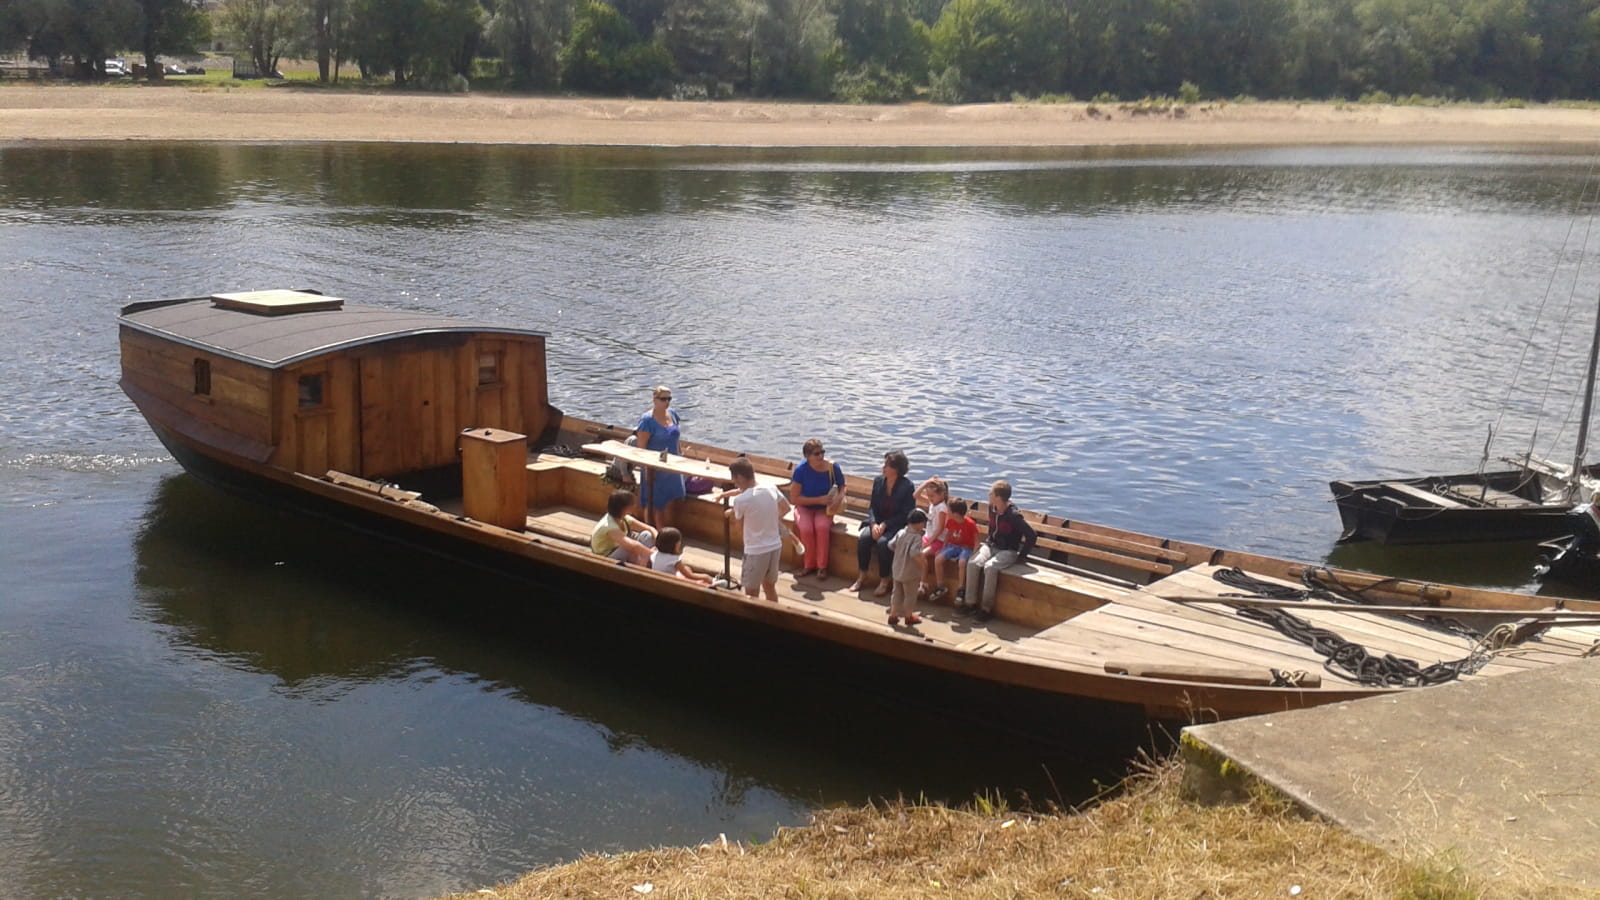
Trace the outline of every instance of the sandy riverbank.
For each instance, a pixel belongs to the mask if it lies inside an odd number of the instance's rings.
[[[1538,144],[1600,141],[1600,110],[1535,106],[1521,109],[1276,103],[1202,104],[1165,113],[1137,114],[1121,106],[1028,104],[859,106],[732,101],[719,103],[462,95],[336,92],[307,89],[241,89],[123,86],[13,86],[0,87],[0,141],[49,140],[411,141],[496,143],[715,146],[997,146],[1465,144]]]

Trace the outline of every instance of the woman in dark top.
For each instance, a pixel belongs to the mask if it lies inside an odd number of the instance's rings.
[[[910,466],[904,452],[896,450],[885,454],[882,475],[874,479],[869,510],[858,536],[858,577],[848,590],[859,591],[868,575],[875,547],[878,562],[879,580],[874,596],[886,596],[891,586],[892,554],[889,543],[905,524],[908,516],[915,507],[914,489],[906,478]]]

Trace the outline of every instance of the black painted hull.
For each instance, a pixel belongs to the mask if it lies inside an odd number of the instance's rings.
[[[1340,542],[1367,540],[1387,544],[1418,544],[1525,541],[1548,539],[1570,533],[1567,519],[1571,503],[1545,504],[1536,501],[1536,488],[1521,471],[1429,477],[1402,481],[1330,482],[1343,527]]]

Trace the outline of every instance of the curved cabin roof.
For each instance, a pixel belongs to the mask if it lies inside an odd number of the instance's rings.
[[[389,340],[441,333],[497,334],[544,337],[545,333],[395,309],[347,305],[341,300],[309,292],[272,291],[196,298],[149,301],[124,306],[119,320],[123,325],[154,336],[255,365],[276,369],[324,354]],[[249,301],[264,297],[268,300],[258,305]]]

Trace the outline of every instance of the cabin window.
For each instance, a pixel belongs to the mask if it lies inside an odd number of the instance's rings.
[[[209,360],[196,358],[193,363],[193,393],[197,395],[209,395],[211,391],[211,376]]]
[[[298,376],[298,407],[303,410],[321,407],[324,403],[324,377],[321,373]]]
[[[498,352],[481,352],[478,356],[478,386],[485,386],[501,384],[502,379],[502,354]]]

